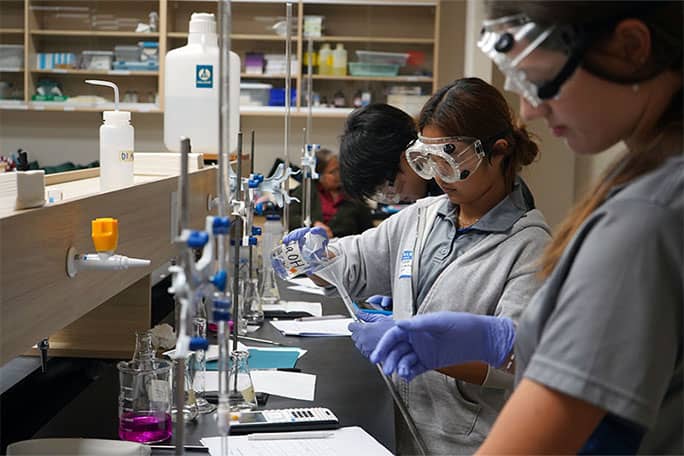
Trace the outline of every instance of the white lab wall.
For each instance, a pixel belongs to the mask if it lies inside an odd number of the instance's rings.
[[[21,147],[30,152],[30,160],[37,160],[43,165],[54,165],[69,161],[79,164],[84,164],[98,159],[99,152],[99,128],[101,121],[101,113],[63,112],[0,111],[0,155],[7,155]],[[273,162],[276,157],[284,158],[284,119],[280,117],[242,117],[241,126],[247,137],[245,146],[249,146],[249,136],[252,129],[256,131],[255,171],[264,173],[269,171]],[[163,122],[161,114],[140,114],[132,113],[132,123],[135,128],[136,151],[143,152],[165,151],[163,140]],[[314,119],[312,141],[337,152],[344,119]],[[291,123],[290,144],[290,155],[293,162],[298,163],[303,139],[301,133],[305,123],[305,118],[293,118]]]

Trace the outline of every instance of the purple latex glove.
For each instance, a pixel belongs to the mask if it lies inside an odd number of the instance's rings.
[[[320,227],[315,227],[311,228],[301,228],[294,230],[286,235],[282,240],[282,244],[292,247],[291,244],[296,243],[297,248],[285,248],[281,245],[275,246],[271,260],[274,270],[281,278],[286,279],[303,273],[307,274],[311,274],[323,264],[327,259],[327,254],[328,238],[324,229]],[[299,249],[299,254],[295,253]]]
[[[380,339],[387,331],[395,326],[395,322],[392,317],[379,314],[374,314],[361,311],[356,313],[357,317],[364,322],[353,322],[348,325],[348,328],[352,333],[351,337],[359,351],[367,358],[368,358],[375,348]]]
[[[408,320],[397,321],[396,326],[386,332],[371,355],[370,360],[374,363],[382,363],[384,372],[389,375],[396,371],[403,378],[410,381],[416,376],[433,369],[475,361],[480,361],[500,368],[512,350],[515,338],[515,328],[512,320],[504,317],[487,316],[458,312],[437,312],[416,316]]]
[[[306,261],[311,262],[320,261],[326,257],[326,252],[329,240],[326,231],[321,227],[305,228],[296,229],[287,234],[283,239],[283,244],[288,244],[293,241],[297,241],[303,257]]]
[[[366,302],[376,305],[380,305],[383,309],[387,310],[387,309],[391,310],[393,306],[393,301],[391,296],[374,295],[366,299]]]

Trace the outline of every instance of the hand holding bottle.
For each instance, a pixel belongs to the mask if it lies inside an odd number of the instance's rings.
[[[328,261],[328,254],[327,250],[328,242],[328,237],[325,230],[320,227],[314,227],[312,228],[300,228],[292,231],[284,237],[281,244],[275,247],[272,253],[272,264],[276,274],[283,279],[288,279],[303,274],[311,275]]]

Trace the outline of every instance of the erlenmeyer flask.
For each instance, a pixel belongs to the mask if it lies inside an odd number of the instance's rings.
[[[281,241],[283,233],[283,227],[280,220],[280,216],[276,214],[268,214],[264,226],[261,246],[262,252],[262,264],[259,291],[263,305],[271,305],[280,303],[280,295],[277,286],[276,277],[271,262],[271,252]]]
[[[155,357],[155,353],[152,342],[152,332],[148,330],[136,332],[136,344],[133,356],[131,361],[137,362],[136,367],[138,369],[150,369],[154,367]]]
[[[275,273],[269,260],[265,260],[262,270],[262,275],[260,291],[260,295],[263,305],[269,305],[278,304],[280,301],[280,295],[277,286]]]
[[[229,393],[229,404],[231,411],[237,412],[251,410],[257,407],[256,398],[248,364],[249,353],[246,351],[233,351],[230,356],[231,363],[228,381]]]
[[[258,279],[250,278],[243,281],[243,315],[248,325],[258,325],[262,323],[264,319],[264,315],[262,307],[262,302],[259,294],[258,285]]]
[[[178,386],[184,389],[184,397],[183,418],[185,423],[195,420],[199,413],[195,393],[193,386],[194,376],[196,372],[196,361],[195,353],[191,352],[185,360],[185,366],[184,385],[180,386],[176,384],[176,370],[179,365],[177,360],[172,361],[173,371],[171,377],[173,396],[173,405],[171,411],[172,420],[175,422],[178,411],[176,400],[176,393]]]
[[[195,371],[192,385],[195,393],[198,412],[204,414],[213,412],[217,407],[207,401],[205,397],[206,377],[206,350],[197,350],[195,353]],[[193,320],[193,336],[197,337],[206,338],[207,323],[205,303],[203,299],[198,301],[195,316]]]

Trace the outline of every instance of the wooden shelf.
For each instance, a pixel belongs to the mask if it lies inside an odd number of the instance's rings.
[[[428,83],[433,83],[433,77],[417,76],[406,76],[384,77],[349,76],[314,75],[313,76],[313,80],[332,80],[355,81],[372,81],[395,82],[405,82]]]
[[[29,102],[28,104],[21,102],[6,102],[0,102],[0,110],[13,110],[36,111],[59,112],[101,112],[107,110],[113,110],[113,103],[97,106],[81,106],[76,104],[72,104],[60,102]],[[137,113],[161,113],[162,111],[157,107],[152,107],[152,104],[143,103],[139,103],[139,107],[133,106],[136,104],[128,104],[122,103],[119,109]]]
[[[100,31],[78,30],[33,30],[29,33],[33,35],[46,36],[76,36],[99,37],[125,37],[148,38],[159,38],[159,32],[149,33],[126,32],[118,31]]]
[[[241,73],[240,75],[241,79],[285,79],[286,75],[261,75],[253,74]],[[292,79],[296,79],[297,75],[292,75]]]
[[[0,28],[0,34],[23,34],[24,32],[25,31],[21,28]]]
[[[100,75],[123,76],[158,76],[159,72],[157,71],[142,71],[120,70],[97,70],[75,69],[47,69],[43,70],[39,69],[35,69],[30,71],[31,73],[40,74],[56,74],[79,75]]]
[[[257,34],[231,34],[231,40],[242,40],[265,41],[273,41],[282,42],[286,39],[277,35]],[[187,38],[189,33],[185,32],[170,32],[166,34],[170,38]],[[296,36],[293,36],[293,43],[297,40]]]
[[[6,69],[0,68],[0,73],[23,73],[24,71],[24,69],[23,68],[19,69]]]
[[[324,41],[345,42],[389,43],[402,44],[417,44],[434,45],[434,38],[412,38],[390,37],[380,37],[358,36],[323,36],[313,38],[313,41],[318,42]],[[307,41],[306,37],[302,40]]]
[[[281,117],[285,115],[285,107],[263,106],[240,106],[240,114],[243,116],[256,116]],[[312,115],[316,118],[346,118],[353,110],[353,108],[320,108],[312,108]],[[308,113],[308,109],[304,107],[297,109],[293,107],[290,114],[294,117],[307,117]]]

